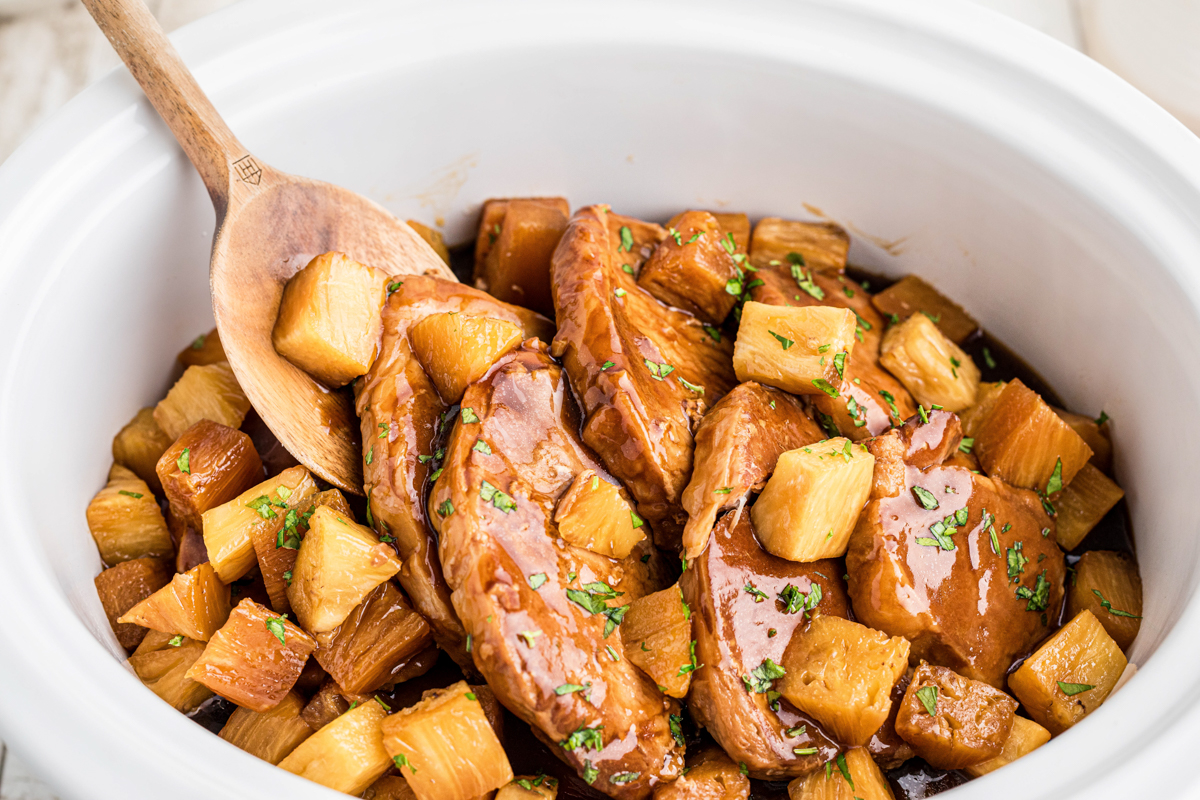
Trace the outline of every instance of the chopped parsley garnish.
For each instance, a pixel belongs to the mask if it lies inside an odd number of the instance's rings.
[[[644,520],[637,515],[632,509],[630,512],[632,527],[635,529],[642,527],[644,524]]]
[[[611,645],[606,645],[605,649],[610,658],[614,662],[619,662],[620,658],[616,651],[612,647]]]
[[[752,595],[757,603],[761,602],[769,597],[766,593],[758,589],[748,582],[744,587],[744,591]]]
[[[631,265],[627,264],[622,264],[622,270],[627,274],[633,275],[634,271]]]
[[[1046,570],[1044,568],[1037,578],[1034,590],[1022,585],[1017,588],[1016,595],[1019,599],[1027,600],[1026,611],[1042,612],[1046,610],[1048,606],[1050,584],[1046,579]]]
[[[615,364],[610,360],[606,360],[602,366],[602,370],[606,370],[611,367]]]
[[[783,612],[789,614],[802,612],[806,615],[818,605],[823,595],[820,585],[812,582],[807,595],[790,583],[779,593],[778,598],[785,606]]]
[[[937,712],[936,710],[938,695],[938,687],[930,684],[917,690],[915,694],[917,698],[930,716],[936,716]]]
[[[990,369],[996,369],[997,364],[988,348],[984,347],[982,350],[986,366]]]
[[[546,573],[538,573],[528,577],[528,583],[531,589],[536,590],[546,583],[548,579]]]
[[[918,414],[923,424],[928,423],[929,419],[928,413],[922,405],[918,404]]]
[[[398,754],[392,759],[397,769],[399,770],[404,767],[408,767],[414,775],[416,773],[418,768],[411,764],[405,754]]]
[[[785,668],[777,664],[768,657],[747,676],[743,676],[742,679],[748,691],[752,693],[764,693],[773,688],[774,681],[783,677],[786,673]]]
[[[176,461],[178,469],[185,474],[191,474],[190,465],[190,448],[184,448],[181,454]]]
[[[469,424],[478,423],[480,419],[471,407],[465,407],[461,409],[461,419],[464,424]]]
[[[822,378],[821,378],[811,380],[813,386],[830,397],[835,398],[840,397],[838,390],[833,387],[829,382]]]
[[[610,777],[610,783],[617,784],[623,784],[639,779],[640,773],[638,772],[624,772],[615,774]]]
[[[837,766],[842,775],[849,784],[852,790],[855,790],[855,785],[850,773],[845,757],[844,753],[839,753],[836,759]]]
[[[816,755],[818,752],[818,748],[814,747],[807,747],[803,748],[793,748],[793,754],[801,756]]]
[[[663,363],[657,363],[653,362],[648,359],[644,359],[644,363],[654,379],[661,381],[674,371],[675,367],[669,364]]]
[[[201,350],[204,346],[207,334],[200,334],[191,344],[191,349],[196,350]]]
[[[292,581],[293,574],[292,570],[288,570],[283,573],[283,577],[285,581],[286,585],[290,586]]]
[[[591,683],[589,682],[583,685],[568,683],[560,685],[554,689],[556,695],[561,696],[578,692],[587,692],[591,687]]]
[[[677,676],[683,676],[693,672],[703,666],[702,664],[697,664],[695,652],[696,641],[692,640],[690,644],[690,663],[682,665],[678,671]]]
[[[1106,611],[1115,616],[1136,619],[1140,619],[1143,617],[1125,611],[1114,609],[1109,601],[1105,599],[1099,590],[1093,589],[1093,593],[1099,598],[1101,606]]]
[[[598,770],[593,766],[591,760],[584,760],[584,769],[582,777],[587,784],[592,785],[597,778],[599,774]]]
[[[570,752],[583,747],[593,750],[603,750],[602,725],[598,725],[593,728],[581,726],[571,733],[569,737],[561,743],[562,747]]]
[[[631,230],[628,226],[621,226],[619,231],[620,237],[620,244],[617,251],[631,252],[634,242]]]
[[[719,489],[713,491],[714,494],[720,494],[727,495],[731,493],[733,487],[723,487]]]
[[[833,355],[833,362],[840,378],[844,378],[845,359],[847,355],[844,351]]]
[[[672,713],[669,717],[669,727],[673,738],[677,744],[681,747],[685,745],[685,741],[682,728],[682,715]]]
[[[888,391],[880,389],[879,394],[887,403],[890,410],[890,415],[899,421],[901,419],[895,402],[895,397]]]
[[[703,328],[708,335],[715,341],[719,343],[721,340],[721,333],[719,329],[710,325],[703,325]]]
[[[627,295],[627,291],[622,288],[618,288],[614,291],[614,295],[619,298],[623,298]]]
[[[403,285],[403,281],[395,281],[389,283],[387,287],[387,291],[389,295],[399,289]]]
[[[478,439],[473,446],[471,450],[487,455],[491,455],[492,451],[489,445],[481,439]]]
[[[925,488],[918,486],[912,486],[912,492],[923,508],[927,510],[935,510],[939,508],[939,503],[935,496]]]
[[[183,643],[184,636],[180,635],[176,635],[169,640],[168,640],[167,644],[172,647],[180,647]]]
[[[119,494],[130,497],[134,499],[140,499],[144,497],[144,494],[135,492],[131,492],[126,490],[119,490]]]
[[[452,515],[455,510],[451,500],[447,499],[438,506],[436,510],[441,517],[446,517]]]
[[[705,388],[691,383],[680,376],[678,379],[681,385],[686,389],[690,391],[701,395],[705,394]]]
[[[975,441],[975,439],[971,437],[964,437],[959,444],[959,451],[965,454],[971,454]]]
[[[1063,489],[1062,470],[1062,463],[1061,457],[1056,460],[1056,465],[1052,474],[1048,480],[1044,493],[1047,496],[1055,494]]]
[[[539,630],[528,630],[519,632],[518,636],[523,640],[528,647],[532,648],[534,645],[534,640],[543,633]]]
[[[265,625],[269,632],[277,638],[281,644],[286,644],[284,618],[270,618],[265,621]]]
[[[1059,688],[1066,696],[1074,696],[1092,689],[1096,686],[1082,683],[1071,683],[1060,681],[1056,681]]]
[[[1016,541],[1013,547],[1007,548],[1006,555],[1008,577],[1011,583],[1019,583],[1025,566],[1028,562],[1028,558],[1022,554],[1022,542]]]
[[[1094,420],[1097,426],[1102,426],[1111,418],[1108,414],[1102,410],[1099,416]]]
[[[768,330],[768,333],[778,341],[784,351],[788,350],[795,343],[794,340],[789,339],[773,331]]]
[[[509,513],[516,509],[516,502],[511,496],[484,480],[481,485],[479,497],[485,502],[489,502],[496,508],[506,513]]]

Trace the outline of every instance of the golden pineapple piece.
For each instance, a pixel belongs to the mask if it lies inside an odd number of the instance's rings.
[[[1007,384],[1003,382],[986,382],[979,384],[974,403],[966,409],[958,413],[962,427],[964,438],[974,439],[994,408],[996,401]]]
[[[304,703],[296,693],[289,692],[276,706],[262,713],[243,708],[235,710],[219,734],[221,738],[249,753],[273,765],[277,764],[300,744],[313,734],[313,730],[300,716]]]
[[[155,498],[148,486],[131,472],[119,467],[111,471],[109,483],[89,502],[86,514],[89,529],[97,546],[102,560],[109,565],[140,558],[159,558],[174,555],[174,548],[166,522]]]
[[[171,579],[171,572],[163,560],[155,558],[139,558],[123,562],[100,573],[93,581],[106,615],[120,645],[127,650],[138,647],[148,630],[144,627],[118,621],[125,613],[168,583]]]
[[[360,704],[324,726],[297,747],[278,764],[280,768],[337,791],[352,795],[360,795],[394,765],[381,742],[381,724],[388,715],[380,703],[369,701]]]
[[[356,706],[371,700],[371,696],[345,693],[332,678],[327,678],[321,685],[302,711],[302,717],[313,730],[319,730],[336,719],[349,710],[352,704]]]
[[[810,269],[830,271],[840,271],[845,267],[850,241],[848,234],[840,226],[830,223],[815,223],[786,220],[779,218],[765,218],[755,225],[750,247],[751,258],[755,265],[769,264],[773,261],[788,265],[790,255],[794,253],[799,256],[803,266]]]
[[[330,631],[342,624],[353,610],[376,587],[397,573],[402,564],[392,547],[380,541],[373,531],[346,518],[327,506],[318,506],[309,520],[309,530],[298,551],[291,584],[287,588],[288,599],[302,627],[315,634]]]
[[[401,593],[390,581],[386,581],[371,592],[336,629],[316,636],[319,645],[315,655],[316,659],[346,693],[369,693],[397,682],[396,678],[412,660],[432,644],[432,630],[424,618],[414,610]]]
[[[188,429],[164,453],[157,464],[157,472],[173,513],[183,522],[199,531],[203,529],[203,512],[229,501],[263,479],[263,469],[261,461],[249,437],[242,432],[209,420],[202,420]]]
[[[1014,715],[1012,728],[1004,743],[1001,753],[989,760],[965,767],[965,771],[973,777],[980,777],[1010,763],[1040,747],[1051,739],[1050,732],[1033,721]]]
[[[744,304],[733,356],[734,369],[739,381],[756,381],[796,394],[822,394],[837,397],[844,376],[846,361],[851,358],[855,342],[856,317],[850,309],[827,306],[790,307],[770,305],[751,301]]]
[[[1055,734],[1062,733],[1103,703],[1126,667],[1127,661],[1120,648],[1090,611],[1084,609],[1049,639],[1008,678],[1009,687],[1034,720]]]
[[[1095,466],[1086,462],[1062,492],[1052,499],[1056,511],[1056,535],[1058,544],[1066,551],[1074,550],[1089,533],[1124,496],[1123,490]]]
[[[217,694],[244,708],[259,712],[270,710],[288,695],[317,644],[305,631],[248,598],[241,601],[229,615],[228,621],[211,638],[203,654],[188,671],[187,677],[204,684]]]
[[[653,800],[748,800],[751,783],[739,766],[718,746],[712,745],[698,752],[688,751],[687,768],[684,775],[672,782],[659,785],[654,791]]]
[[[513,775],[507,756],[475,692],[464,680],[445,688],[426,692],[420,702],[389,717],[383,723],[383,746],[412,788],[418,800],[470,800],[509,783]]]
[[[112,445],[113,458],[115,462],[129,468],[156,493],[161,493],[162,487],[156,472],[156,465],[163,453],[172,443],[172,439],[166,435],[155,420],[153,407],[142,408],[127,425],[123,427],[114,439]]]
[[[230,613],[229,587],[221,582],[210,563],[202,563],[188,572],[176,574],[170,582],[133,607],[118,620],[122,623],[130,623],[166,633],[182,635],[194,640],[207,641],[227,620]]]
[[[1101,425],[1094,419],[1057,408],[1052,407],[1055,413],[1083,439],[1093,452],[1090,463],[1102,472],[1109,473],[1112,467],[1112,460],[1113,452],[1107,424]]]
[[[827,769],[819,769],[806,776],[795,779],[788,784],[789,800],[894,800],[894,796],[886,779],[865,748],[857,747],[840,754]]]
[[[414,325],[409,332],[413,354],[437,389],[444,402],[451,404],[459,403],[468,385],[482,377],[498,358],[518,346],[524,337],[520,327],[510,322],[491,318],[467,316],[456,312],[431,314]]]
[[[228,361],[216,327],[206,333],[200,335],[178,354],[177,359],[184,368],[192,366],[203,366]]]
[[[896,732],[911,745],[916,754],[935,766],[945,770],[961,769],[999,756],[1011,731],[1017,703],[1011,697],[988,684],[961,676],[950,669],[922,662],[915,671],[903,698],[895,723]]]
[[[699,667],[695,660],[690,617],[691,612],[684,602],[679,586],[675,584],[664,590],[646,595],[631,602],[621,626],[625,658],[650,676],[666,695],[677,698],[686,697],[690,685],[692,672]]]
[[[1078,434],[1058,416],[1044,400],[1018,380],[1008,382],[996,398],[991,411],[975,435],[974,451],[989,477],[998,477],[1010,484],[1043,492],[1053,493],[1062,486],[1067,486],[1092,455],[1092,451]]]
[[[287,597],[287,587],[290,583],[299,545],[308,529],[308,521],[317,506],[327,505],[350,521],[357,521],[343,494],[335,488],[314,494],[295,508],[298,512],[298,524],[292,526],[286,513],[274,521],[272,526],[255,526],[251,531],[251,538],[264,584],[273,608],[280,613],[291,613],[291,607]]]
[[[496,793],[495,800],[556,800],[558,789],[558,782],[555,778],[540,774],[535,776],[525,775],[516,777],[511,781],[500,788]]]
[[[901,382],[919,404],[927,406],[938,405],[951,412],[961,411],[974,404],[980,380],[980,373],[972,358],[942,333],[926,314],[913,314],[904,322],[888,328],[882,340],[879,363]]]
[[[154,419],[169,438],[174,441],[200,420],[209,420],[236,429],[240,426],[250,408],[250,404],[226,361],[213,364],[188,367],[163,400],[158,403],[154,411]]]
[[[979,329],[979,325],[961,306],[943,295],[932,286],[916,275],[908,275],[872,297],[871,302],[882,315],[902,322],[917,314],[927,316],[948,339],[956,344],[960,344]]]
[[[570,544],[616,559],[625,559],[635,546],[645,538],[647,530],[644,522],[631,507],[617,486],[601,478],[589,468],[580,473],[558,502],[554,516],[559,535]]]
[[[250,488],[231,500],[202,513],[202,527],[205,546],[214,569],[225,583],[232,583],[246,574],[257,564],[253,538],[258,529],[274,531],[276,541],[286,540],[294,533],[300,522],[298,509],[318,491],[315,481],[304,466],[295,466]]]
[[[723,322],[735,304],[743,286],[734,256],[738,249],[732,233],[728,239],[715,216],[705,211],[687,211],[673,219],[667,234],[638,273],[637,283],[662,303],[688,311],[704,321],[716,324]]]
[[[328,252],[316,257],[290,279],[285,287],[271,339],[277,352],[293,364],[329,387],[339,387],[366,373],[378,353],[382,331],[381,311],[387,296],[389,276],[382,270],[364,265],[339,252]]]
[[[495,199],[485,202],[476,244],[474,277],[476,286],[485,290],[501,301],[526,307],[552,318],[555,312],[550,285],[550,264],[553,253],[567,226],[570,213],[568,201],[562,197]]]
[[[1142,584],[1137,565],[1129,555],[1119,552],[1094,550],[1084,553],[1076,565],[1073,579],[1068,581],[1067,616],[1073,618],[1084,609],[1090,611],[1122,650],[1129,650],[1140,629],[1142,609]]]
[[[443,234],[439,231],[429,227],[418,221],[410,219],[406,221],[410,228],[428,244],[448,266],[450,263],[450,254],[445,242]]]
[[[866,446],[838,437],[786,452],[779,457],[774,471],[750,512],[755,531],[763,548],[774,555],[791,561],[810,562],[844,555],[853,529],[870,493],[875,459]]]
[[[144,685],[177,710],[184,713],[191,712],[214,693],[205,686],[185,676],[189,669],[205,650],[204,643],[176,636],[166,640],[156,640],[160,647],[141,649],[150,641],[151,633],[127,662]]]
[[[785,674],[775,687],[789,702],[818,721],[841,742],[857,746],[866,744],[888,717],[892,702],[890,697],[893,686],[906,669],[910,644],[904,637],[892,637],[857,623],[837,617],[818,615],[806,627],[795,632],[783,656],[782,664]]]

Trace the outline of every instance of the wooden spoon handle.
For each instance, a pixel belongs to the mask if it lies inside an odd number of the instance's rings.
[[[253,162],[201,89],[143,0],[81,0],[165,122],[199,173],[208,190],[221,221],[227,208],[234,163],[243,159]]]

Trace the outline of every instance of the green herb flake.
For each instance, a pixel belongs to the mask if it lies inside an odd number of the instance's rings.
[[[818,752],[818,748],[814,747],[806,747],[804,748],[793,748],[793,752],[795,755],[802,756],[816,755]]]
[[[627,291],[622,288],[618,288],[614,291],[614,295],[619,298],[623,298],[627,295]]]
[[[632,275],[634,274],[634,270],[631,265],[627,264],[622,264],[622,270],[627,274]]]
[[[1025,566],[1028,562],[1028,558],[1022,554],[1022,542],[1018,541],[1013,546],[1006,549],[1006,554],[1007,572],[1010,583],[1019,583]]]
[[[671,714],[669,717],[669,728],[673,738],[678,745],[682,747],[686,745],[682,727],[682,714]]]
[[[918,699],[926,711],[931,716],[936,716],[937,712],[938,687],[933,685],[927,685],[917,690],[915,694]]]
[[[777,664],[772,659],[766,658],[759,666],[752,670],[749,676],[743,676],[742,679],[748,691],[752,693],[764,693],[773,688],[774,681],[785,676],[786,672],[785,668]]]
[[[479,418],[472,408],[466,407],[461,409],[461,419],[464,424],[472,424],[477,423],[481,420]]]
[[[392,759],[397,769],[400,770],[404,767],[408,767],[411,771],[412,774],[416,774],[417,768],[411,764],[405,754],[394,755]]]
[[[606,645],[605,649],[610,658],[614,662],[619,662],[620,658],[616,651],[612,647],[611,645]]]
[[[1102,410],[1099,416],[1094,421],[1097,426],[1103,426],[1108,420],[1109,422],[1110,416],[1106,412]]]
[[[644,524],[644,520],[637,515],[632,509],[630,512],[632,527],[635,529],[642,527]]]
[[[850,773],[845,757],[844,753],[839,753],[836,759],[836,765],[844,778],[850,786],[852,790],[855,790],[855,785]]]
[[[200,334],[191,344],[191,349],[196,350],[201,350],[204,346],[207,334]]]
[[[615,364],[610,360],[606,360],[602,366],[602,370],[606,370],[611,367]]]
[[[685,379],[681,377],[678,377],[680,384],[687,390],[697,394],[704,395],[706,389],[702,386],[696,385],[689,382]]]
[[[180,647],[183,643],[184,637],[181,635],[176,635],[169,640],[168,640],[167,644],[172,647]]]
[[[479,496],[485,502],[489,502],[496,508],[505,513],[509,513],[516,509],[516,502],[511,496],[484,480],[481,485]]]
[[[286,644],[286,631],[283,618],[270,618],[265,621],[266,628],[278,639],[281,644]]]
[[[631,782],[638,779],[641,774],[638,772],[622,772],[610,776],[610,783],[615,784],[623,784]]]
[[[975,441],[975,439],[971,437],[964,437],[959,444],[959,451],[965,454],[971,454]]]
[[[1061,457],[1056,460],[1056,465],[1052,474],[1048,480],[1044,493],[1047,496],[1055,494],[1063,489],[1062,470],[1062,463]]]
[[[768,333],[778,341],[784,351],[788,350],[796,342],[773,331],[768,330]]]
[[[628,226],[622,226],[619,230],[620,240],[618,251],[631,252],[634,242],[632,232]]]
[[[492,455],[492,451],[489,445],[483,439],[477,439],[471,450],[487,455]]]
[[[912,486],[912,492],[922,507],[927,510],[935,510],[939,508],[939,504],[937,498],[925,488],[918,486]]]
[[[844,351],[833,356],[833,362],[838,374],[839,378],[844,378],[845,360],[847,355]]]
[[[525,631],[518,632],[518,637],[520,638],[525,642],[526,646],[532,648],[534,645],[534,640],[543,634],[540,630],[529,630]]]
[[[436,510],[439,515],[444,518],[453,514],[455,509],[451,500],[447,499],[438,506]]]
[[[561,696],[571,694],[577,692],[586,692],[591,686],[590,682],[585,685],[567,683],[557,686],[554,691],[557,696]]]
[[[1136,615],[1122,610],[1114,609],[1109,601],[1105,599],[1099,590],[1093,589],[1092,591],[1100,601],[1100,606],[1114,616],[1136,619],[1141,619],[1142,615]]]
[[[990,369],[996,369],[997,364],[988,348],[984,347],[982,350],[986,366]]]
[[[838,390],[833,387],[829,382],[822,378],[821,378],[811,380],[813,386],[830,397],[835,398],[840,397]]]
[[[1070,697],[1074,696],[1095,688],[1094,685],[1079,683],[1070,683],[1061,681],[1057,681],[1058,688],[1066,695]]]
[[[598,770],[595,768],[590,760],[584,760],[584,769],[582,777],[586,783],[590,785],[594,783],[599,774]]]
[[[769,596],[764,592],[758,589],[748,582],[744,587],[744,591],[750,594],[754,597],[754,602],[758,603],[768,599]]]
[[[1046,578],[1046,570],[1042,570],[1036,580],[1035,587],[1031,589],[1023,585],[1018,587],[1016,591],[1016,597],[1027,601],[1026,611],[1042,612],[1046,610],[1048,605],[1050,585]]]
[[[704,330],[714,341],[719,343],[721,340],[721,333],[719,329],[710,325],[703,325]]]
[[[131,492],[126,490],[119,490],[119,494],[130,497],[134,499],[142,499],[144,496],[144,494],[135,492]]]
[[[536,590],[546,583],[548,579],[547,575],[544,573],[538,573],[528,577],[528,583],[531,589]]]
[[[190,465],[190,448],[184,448],[184,449],[176,461],[178,469],[185,474],[191,474]]]

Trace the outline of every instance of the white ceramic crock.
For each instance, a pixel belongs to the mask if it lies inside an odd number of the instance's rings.
[[[787,216],[823,213],[856,231],[852,260],[889,273],[919,272],[956,299],[1046,376],[1076,410],[1113,416],[1119,479],[1129,494],[1145,586],[1145,622],[1131,655],[1142,673],[1091,718],[1017,764],[952,792],[953,798],[1176,798],[1197,795],[1196,741],[1200,741],[1200,523],[1194,510],[1200,457],[1200,140],[1120,80],[1051,39],[966,4],[885,0],[740,0],[736,3],[624,0],[596,3],[405,0],[259,0],[238,5],[180,31],[175,42],[247,148],[279,168],[344,184],[409,217],[444,221],[451,241],[466,238],[481,200],[494,195],[566,194],[575,206],[604,201],[627,213],[658,218],[695,205]],[[8,742],[67,798],[333,797],[331,792],[260,763],[180,716],[144,689],[123,665],[91,584],[100,565],[83,516],[110,463],[109,439],[136,411],[163,395],[174,353],[210,323],[205,269],[214,218],[200,181],[124,70],[99,82],[53,118],[0,171],[0,728]]]

